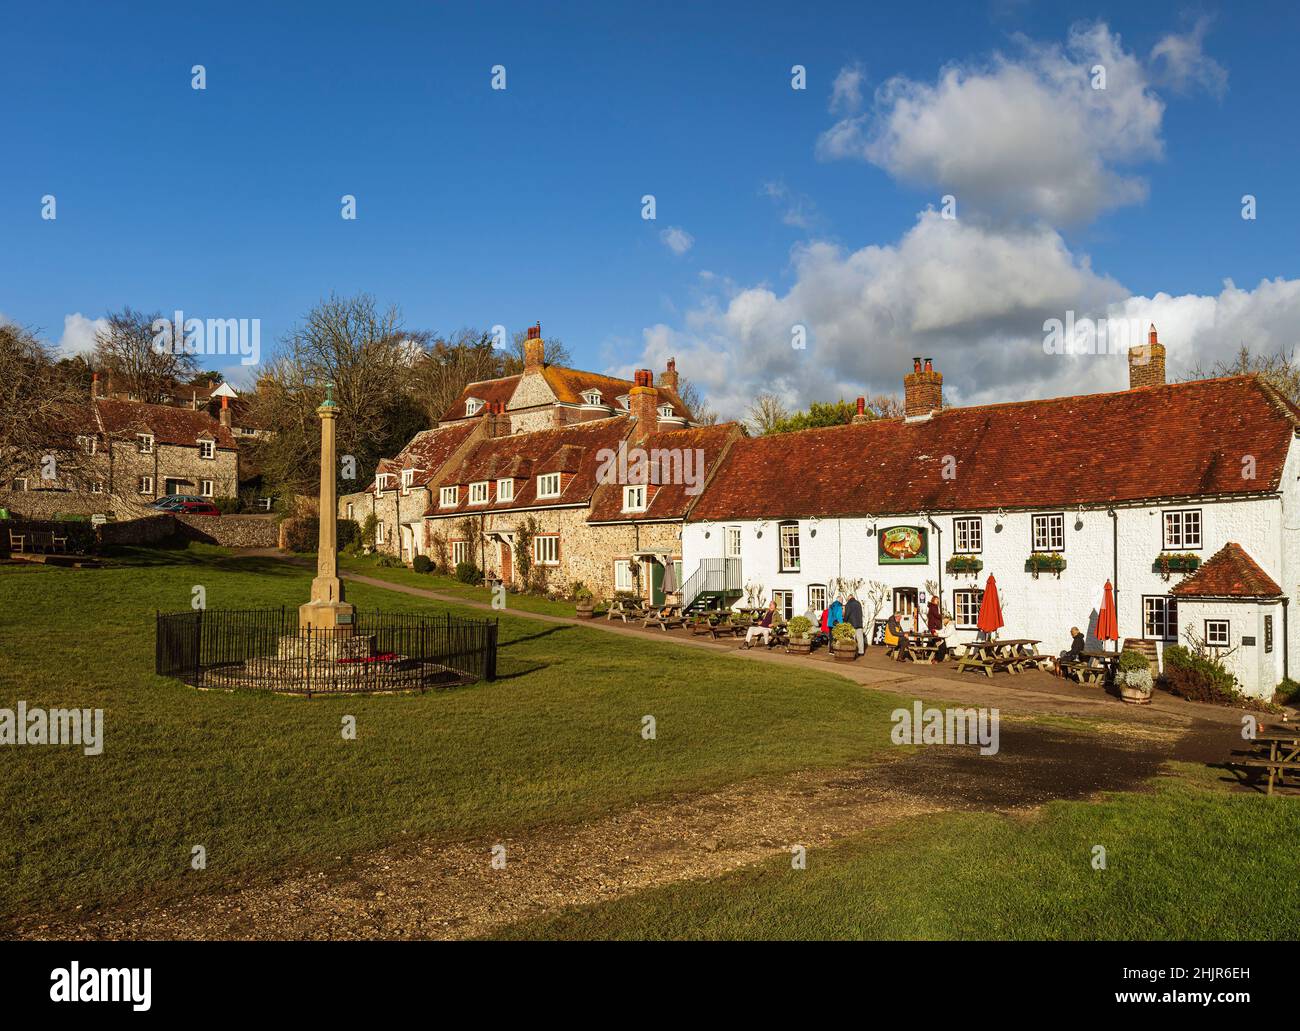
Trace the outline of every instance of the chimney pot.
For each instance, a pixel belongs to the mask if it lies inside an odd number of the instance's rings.
[[[921,359],[919,356],[913,358],[914,366],[914,370],[912,371],[919,373],[922,368],[921,363]]]
[[[924,361],[924,365],[925,371],[933,371],[933,364],[931,358],[927,357]]]
[[[865,411],[865,397],[858,397],[856,400],[856,413],[852,420],[854,424],[864,423],[870,421]]]
[[[926,359],[924,369],[921,358],[914,359],[914,371],[904,377],[904,413],[906,419],[913,420],[927,418],[942,407],[942,374],[933,367],[932,359]]]
[[[1166,384],[1166,348],[1158,340],[1156,328],[1153,323],[1150,327],[1147,344],[1131,347],[1129,351],[1129,389],[1141,387]]]

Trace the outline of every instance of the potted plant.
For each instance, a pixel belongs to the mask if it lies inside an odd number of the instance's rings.
[[[855,661],[857,657],[856,629],[849,622],[839,622],[832,630],[831,634],[833,655],[836,661],[847,662]]]
[[[592,619],[594,614],[594,599],[591,591],[579,583],[574,590],[573,595],[575,603],[575,614],[578,619]]]
[[[983,569],[983,561],[978,556],[961,554],[952,556],[947,560],[946,568],[949,573],[956,575],[968,574],[974,577]]]
[[[1169,581],[1172,572],[1192,573],[1199,567],[1200,557],[1193,553],[1174,553],[1162,552],[1155,563],[1155,569],[1161,573],[1163,579]]]
[[[1115,681],[1120,691],[1120,695],[1123,701],[1134,704],[1145,704],[1150,702],[1153,686],[1153,680],[1148,659],[1138,651],[1124,650],[1118,660]]]
[[[1030,555],[1025,565],[1036,580],[1043,571],[1054,573],[1058,579],[1066,566],[1066,561],[1063,555],[1056,553],[1035,552]]]
[[[789,640],[787,646],[787,652],[793,654],[809,654],[811,648],[813,624],[807,617],[800,615],[792,618],[789,622],[787,627]]]

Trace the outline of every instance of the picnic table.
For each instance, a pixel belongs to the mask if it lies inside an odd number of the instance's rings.
[[[11,551],[24,552],[29,548],[33,552],[67,552],[68,537],[63,534],[57,534],[52,531],[29,531],[22,533],[16,533],[10,529],[9,534]]]
[[[664,632],[686,625],[679,605],[668,605],[649,612],[646,616],[643,626],[647,628],[659,627]]]
[[[625,624],[630,621],[643,620],[648,616],[647,612],[639,600],[621,599],[615,598],[611,603],[606,614],[607,621],[611,621],[616,618],[621,619]]]
[[[698,636],[706,635],[716,639],[720,637],[733,637],[744,630],[744,626],[737,626],[732,620],[730,610],[716,611],[699,613],[691,627],[692,633]]]
[[[1083,650],[1081,660],[1057,659],[1057,665],[1062,675],[1070,677],[1082,684],[1096,684],[1108,679],[1119,656],[1118,652],[1099,650]]]
[[[1300,771],[1300,727],[1292,727],[1282,724],[1277,724],[1257,731],[1252,743],[1256,748],[1251,758],[1233,761],[1233,765],[1268,770],[1267,794],[1272,796],[1275,779],[1285,785],[1285,773]]]
[[[1038,652],[1036,646],[1041,642],[1036,639],[991,639],[965,642],[964,651],[958,660],[957,673],[971,669],[984,673],[991,679],[995,670],[1003,670],[1014,675],[1031,666],[1036,666],[1041,662],[1050,658]]]
[[[899,635],[899,644],[886,648],[886,657],[902,661],[910,660],[914,662],[928,661],[941,649],[944,639],[937,634],[921,633],[907,633]]]

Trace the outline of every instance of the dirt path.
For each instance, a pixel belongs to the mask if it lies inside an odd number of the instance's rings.
[[[298,872],[272,883],[218,895],[198,895],[164,906],[83,915],[78,924],[28,924],[18,929],[17,937],[65,939],[290,939],[459,938],[488,935],[505,925],[570,906],[604,901],[672,882],[712,877],[789,852],[795,844],[807,847],[811,864],[817,847],[902,820],[954,810],[1025,811],[1057,798],[1086,798],[1099,791],[1139,787],[1175,749],[1177,729],[1144,725],[1131,734],[1085,734],[1022,723],[1003,723],[1000,753],[983,758],[974,748],[936,746],[892,753],[872,764],[831,771],[804,771],[773,781],[739,783],[719,791],[647,803],[582,824],[542,828],[519,836],[396,846],[350,859],[341,870]],[[505,869],[492,867],[492,849],[504,846]]]

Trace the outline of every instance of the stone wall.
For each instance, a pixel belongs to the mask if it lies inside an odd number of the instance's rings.
[[[338,514],[340,519],[352,518],[361,527],[372,512],[383,524],[383,541],[372,539],[364,543],[382,553],[398,555],[401,544],[400,526],[404,523],[420,523],[429,504],[430,492],[424,487],[414,487],[405,496],[400,489],[387,490],[378,495],[366,491],[342,496],[339,500]],[[415,553],[422,553],[423,534],[413,534]],[[401,554],[404,561],[411,562],[412,554]]]
[[[277,523],[275,517],[268,515],[229,515],[218,517],[194,516],[176,516],[164,513],[123,521],[107,523],[98,528],[102,544],[150,546],[175,537],[235,548],[273,548],[277,546]]]

